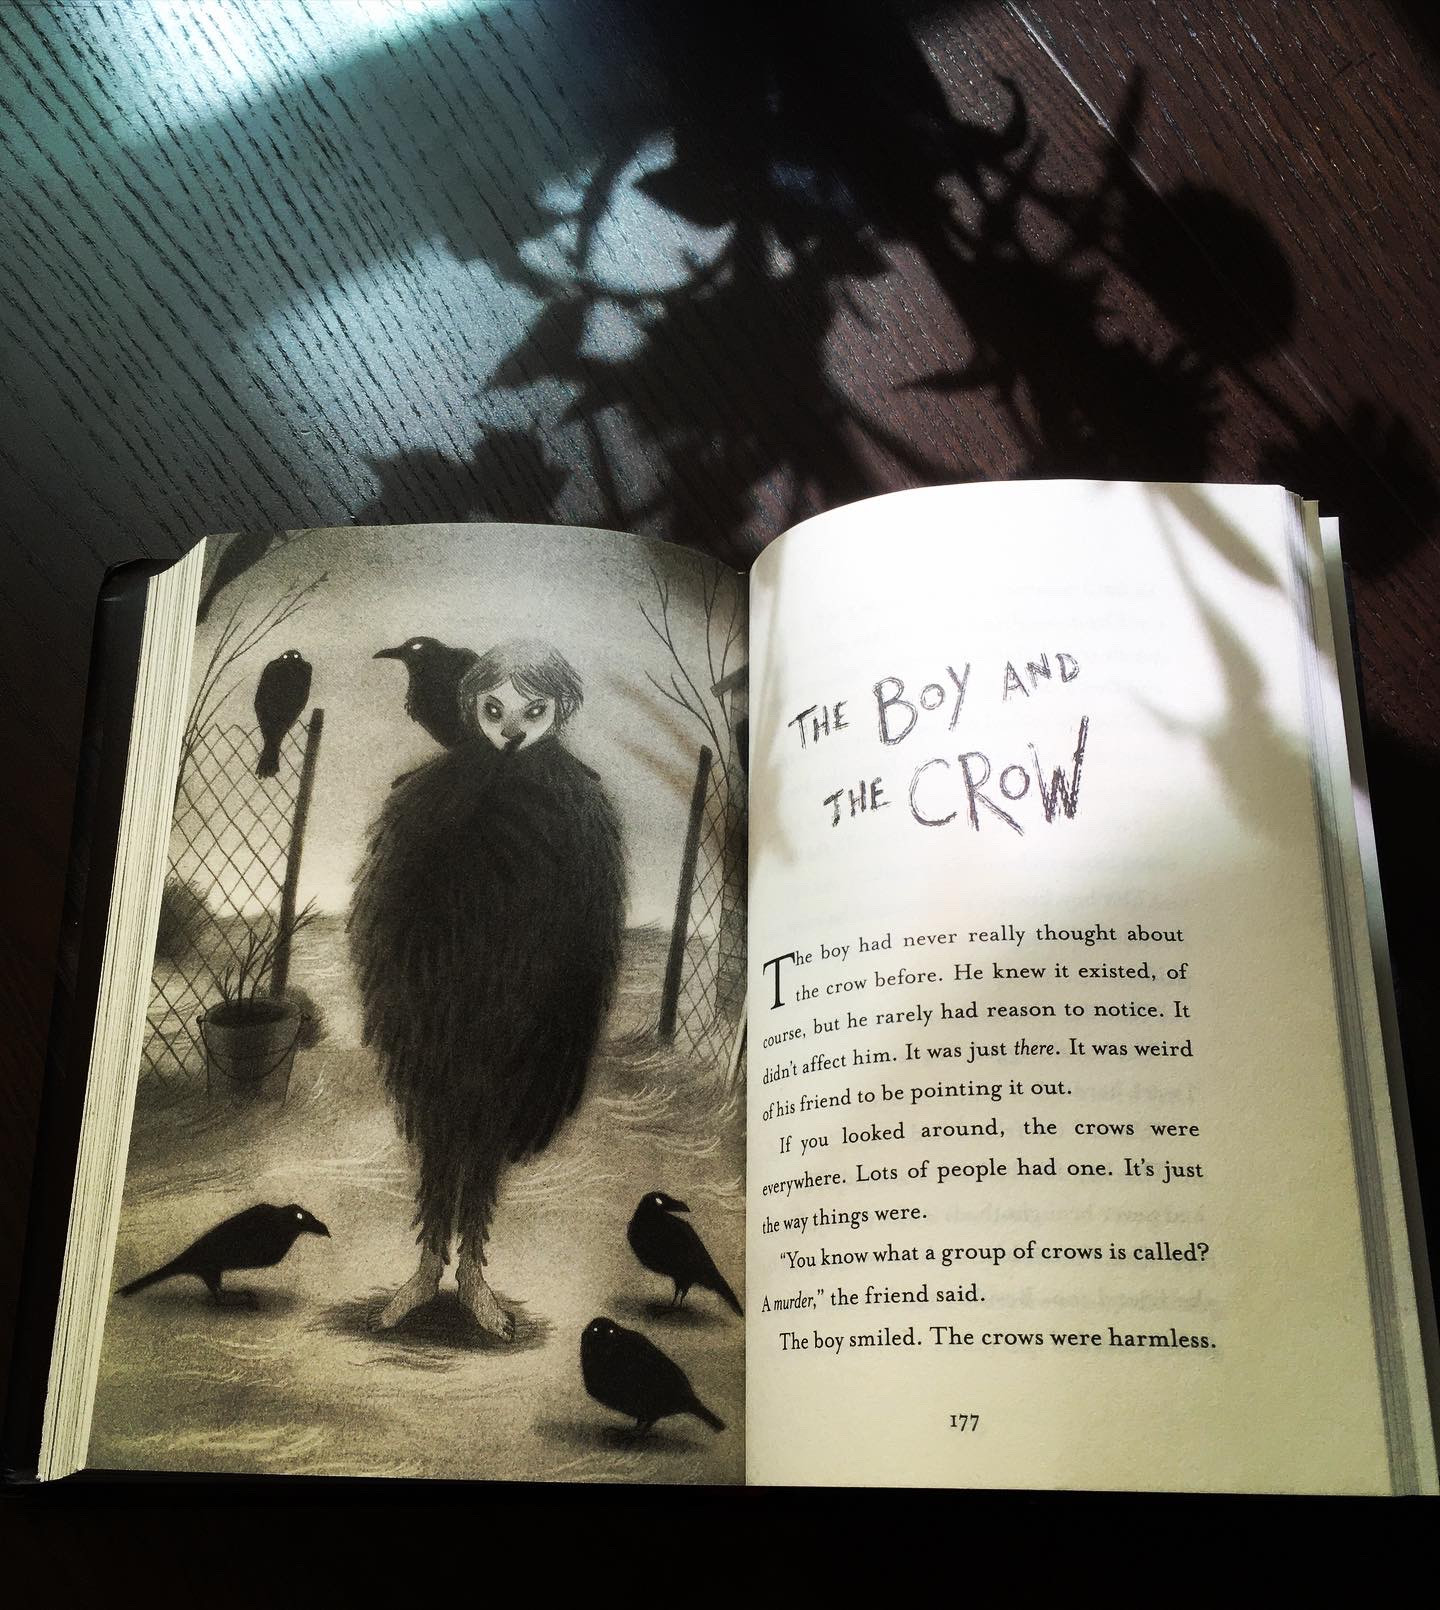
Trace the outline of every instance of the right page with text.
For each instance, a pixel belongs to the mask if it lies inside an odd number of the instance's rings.
[[[1373,984],[1354,960],[1334,839],[1347,831],[1321,754],[1334,652],[1314,616],[1318,566],[1296,501],[1278,489],[1037,481],[899,493],[835,511],[797,526],[759,558],[751,579],[748,1478],[754,1483],[1377,1493],[1433,1487],[1434,1465],[1388,1129],[1373,1122]]]

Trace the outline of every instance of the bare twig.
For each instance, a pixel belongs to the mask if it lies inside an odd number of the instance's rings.
[[[729,614],[721,621],[719,597],[725,577],[719,570],[703,564],[700,579],[700,596],[705,625],[705,650],[710,692],[703,691],[690,672],[676,643],[671,615],[672,583],[652,565],[651,574],[656,594],[655,605],[639,604],[641,616],[665,649],[673,666],[666,683],[647,671],[647,679],[660,694],[701,724],[709,739],[718,769],[728,789],[730,779],[727,765],[730,746],[722,734],[729,731],[724,697],[713,691],[729,673],[732,652],[744,633],[738,587],[731,586]]]

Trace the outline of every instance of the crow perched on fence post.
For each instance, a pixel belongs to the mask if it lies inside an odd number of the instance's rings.
[[[461,679],[479,657],[473,650],[447,645],[430,636],[416,636],[395,647],[378,650],[372,658],[397,660],[406,667],[408,679],[405,706],[407,714],[444,748],[453,748],[466,732],[461,713],[459,690]]]
[[[254,697],[254,708],[263,744],[254,775],[261,778],[271,777],[277,774],[282,740],[308,703],[312,677],[312,667],[296,649],[290,649],[266,664],[260,675]]]
[[[548,645],[518,641],[498,645],[476,661],[460,682],[465,734],[459,743],[396,782],[374,825],[349,916],[350,947],[362,999],[365,1042],[373,1046],[418,1168],[419,1268],[392,1296],[376,1322],[387,1329],[435,1295],[453,1238],[459,1238],[458,1294],[481,1328],[508,1341],[514,1326],[484,1278],[486,1236],[506,1166],[541,1152],[578,1104],[616,981],[626,908],[624,859],[616,813],[599,779],[566,748],[559,735],[583,699],[580,676]]]
[[[255,1305],[250,1293],[224,1291],[222,1284],[224,1275],[231,1270],[273,1267],[286,1257],[298,1236],[307,1233],[328,1238],[330,1233],[326,1226],[296,1202],[281,1206],[260,1203],[231,1217],[207,1231],[169,1262],[119,1288],[117,1295],[127,1297],[178,1275],[191,1275],[203,1281],[215,1303]]]

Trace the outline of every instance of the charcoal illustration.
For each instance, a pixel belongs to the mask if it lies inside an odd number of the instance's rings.
[[[377,650],[376,659],[393,659],[402,663],[407,671],[405,711],[438,744],[448,749],[459,743],[466,730],[461,709],[460,680],[478,657],[473,650],[449,646],[427,636],[418,636],[394,647]]]
[[[303,712],[309,700],[312,678],[312,667],[297,650],[289,649],[267,664],[261,673],[254,697],[254,709],[262,740],[261,753],[256,765],[256,776],[262,778],[275,777],[279,768],[280,746],[286,734]]]
[[[279,915],[264,914],[235,922],[230,937],[233,961],[214,982],[215,999],[195,1021],[205,1052],[207,1097],[222,1089],[239,1102],[270,1095],[287,1096],[296,1053],[313,1023],[306,996],[287,988],[285,975],[293,941],[317,916],[312,904],[297,913],[293,904],[293,885],[288,879],[282,888]]]
[[[725,1431],[725,1423],[699,1400],[685,1372],[655,1344],[640,1333],[621,1326],[603,1316],[592,1320],[581,1336],[581,1361],[586,1390],[602,1405],[634,1419],[636,1432],[648,1432],[660,1419],[678,1415],[692,1415],[716,1432]]]
[[[676,1216],[690,1213],[687,1204],[659,1191],[646,1193],[637,1206],[626,1231],[629,1244],[641,1265],[673,1282],[673,1306],[682,1306],[691,1287],[698,1286],[715,1293],[740,1317],[744,1312],[731,1286],[722,1275],[693,1225]]]
[[[409,775],[387,800],[371,840],[350,918],[351,947],[364,1003],[364,1039],[378,1050],[385,1081],[418,1159],[419,1267],[384,1307],[376,1323],[388,1329],[437,1294],[453,1237],[459,1240],[457,1287],[461,1301],[482,1330],[511,1341],[515,1324],[485,1280],[485,1244],[504,1166],[540,1154],[581,1100],[600,1027],[613,999],[624,927],[625,879],[619,824],[603,785],[564,745],[562,731],[583,702],[582,682],[563,655],[545,644],[514,641],[490,649],[463,674],[456,692],[466,731],[451,750]]]
[[[188,1275],[202,1280],[216,1306],[257,1304],[253,1292],[223,1288],[224,1275],[233,1271],[271,1268],[282,1261],[302,1234],[329,1237],[329,1229],[296,1202],[283,1206],[257,1204],[216,1225],[167,1263],[119,1288],[117,1295],[127,1298],[174,1277]]]
[[[214,544],[194,665],[91,1441],[94,1467],[591,1481],[736,1482],[743,1476],[743,1095],[737,1046],[744,991],[745,843],[742,738],[748,705],[741,579],[687,550],[602,533],[499,525],[318,530],[275,535],[238,579]],[[610,1329],[576,1351],[598,1313]]]

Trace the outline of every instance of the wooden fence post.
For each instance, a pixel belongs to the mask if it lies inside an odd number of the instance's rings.
[[[316,707],[310,717],[288,850],[278,921],[278,935],[271,975],[271,997],[277,1000],[282,998],[287,987],[291,955],[291,932],[295,919],[300,863],[319,747],[323,732],[324,710]]]
[[[667,964],[663,985],[658,1033],[661,1039],[667,1041],[674,1039],[679,995],[688,933],[689,917],[707,788],[713,757],[709,746],[702,746],[693,791],[685,841]]]

